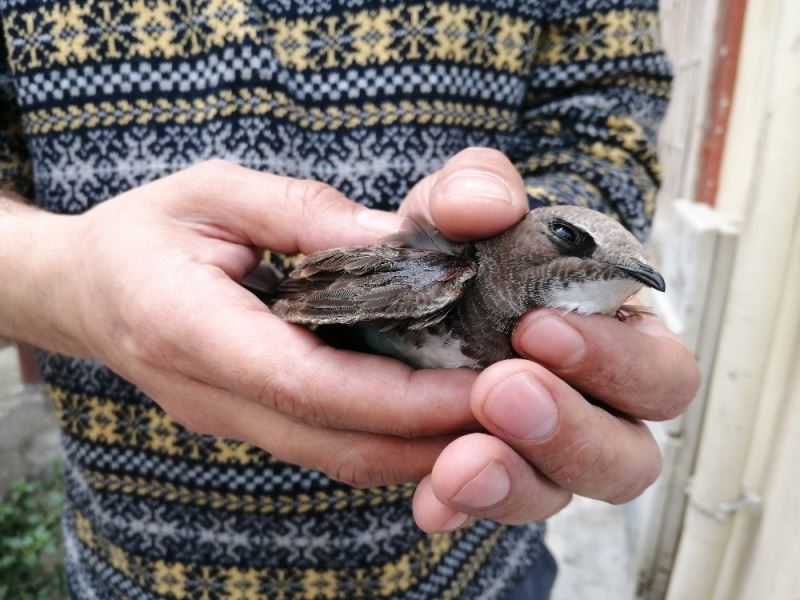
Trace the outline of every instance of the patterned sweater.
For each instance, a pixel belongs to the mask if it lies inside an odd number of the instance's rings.
[[[653,139],[668,98],[670,74],[658,37],[657,0],[469,0],[452,2],[367,0],[0,0],[0,186],[17,190],[51,212],[78,213],[121,192],[210,157],[221,157],[264,171],[325,181],[372,208],[393,209],[413,184],[466,146],[489,146],[505,151],[523,175],[532,204],[578,203],[609,212],[642,238],[647,234],[660,172]],[[133,386],[95,362],[43,354],[40,364],[61,421],[65,458],[65,549],[70,589],[77,598],[499,598],[535,564],[542,545],[542,526],[505,527],[483,520],[460,532],[427,536],[414,526],[410,508],[413,485],[354,490],[316,472],[281,463],[252,446],[187,432]]]

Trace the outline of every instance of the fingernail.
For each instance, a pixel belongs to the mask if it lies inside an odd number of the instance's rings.
[[[478,509],[485,508],[496,504],[505,498],[510,490],[510,479],[504,466],[498,462],[492,461],[476,476],[465,485],[461,489],[453,498],[452,502],[461,506]]]
[[[548,438],[555,430],[558,419],[557,406],[551,394],[538,380],[527,374],[516,374],[502,381],[490,392],[484,407],[487,417],[500,429],[518,439],[534,441]]]
[[[355,219],[358,224],[364,228],[379,234],[384,235],[395,233],[400,229],[402,222],[402,217],[394,213],[379,210],[369,209],[363,209],[357,213]]]
[[[510,205],[513,199],[511,189],[501,177],[488,172],[473,170],[461,170],[452,175],[442,183],[441,197],[458,201],[475,201],[494,202],[499,201]]]
[[[459,528],[467,521],[468,517],[466,513],[461,512],[457,512],[441,526],[438,531],[443,532],[447,532],[452,531]]]
[[[548,367],[561,369],[574,367],[584,358],[586,351],[586,344],[582,335],[562,318],[554,315],[547,315],[532,320],[521,333],[520,338],[521,349],[525,355]]]

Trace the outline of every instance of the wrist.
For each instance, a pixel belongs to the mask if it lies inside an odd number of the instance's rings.
[[[74,217],[57,215],[13,202],[9,203],[0,198],[0,280],[5,283],[0,288],[0,336],[28,343],[46,350],[80,356],[87,353],[70,326],[74,301],[66,291],[73,278],[69,270],[69,256],[74,251],[76,239],[72,234]]]

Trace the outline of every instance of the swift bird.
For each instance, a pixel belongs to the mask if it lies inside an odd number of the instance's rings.
[[[460,243],[445,238],[435,227],[416,218],[409,219],[409,227],[379,245],[325,250],[306,257],[279,286],[271,306],[273,312],[287,321],[313,326],[346,325],[370,351],[393,356],[417,368],[466,367],[481,369],[497,361],[516,356],[508,337],[520,317],[533,308],[544,307],[583,314],[600,313],[622,317],[647,311],[622,304],[644,285],[664,292],[664,278],[646,263],[640,242],[618,222],[598,212],[581,207],[557,206],[532,209],[517,225],[490,239]]]

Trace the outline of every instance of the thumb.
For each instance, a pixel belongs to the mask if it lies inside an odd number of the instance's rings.
[[[230,241],[286,253],[308,253],[328,248],[372,243],[398,230],[402,220],[397,214],[368,209],[348,199],[334,188],[318,181],[302,180],[260,172],[221,160],[212,160],[194,166],[152,184],[169,186],[170,209],[174,217],[190,220],[216,230],[222,229]]]
[[[457,240],[486,238],[499,233],[517,223],[528,211],[528,202],[522,178],[507,157],[501,152],[488,148],[469,148],[452,157],[441,170],[418,183],[403,203],[400,210],[401,214],[420,214],[432,222],[449,238]]]

